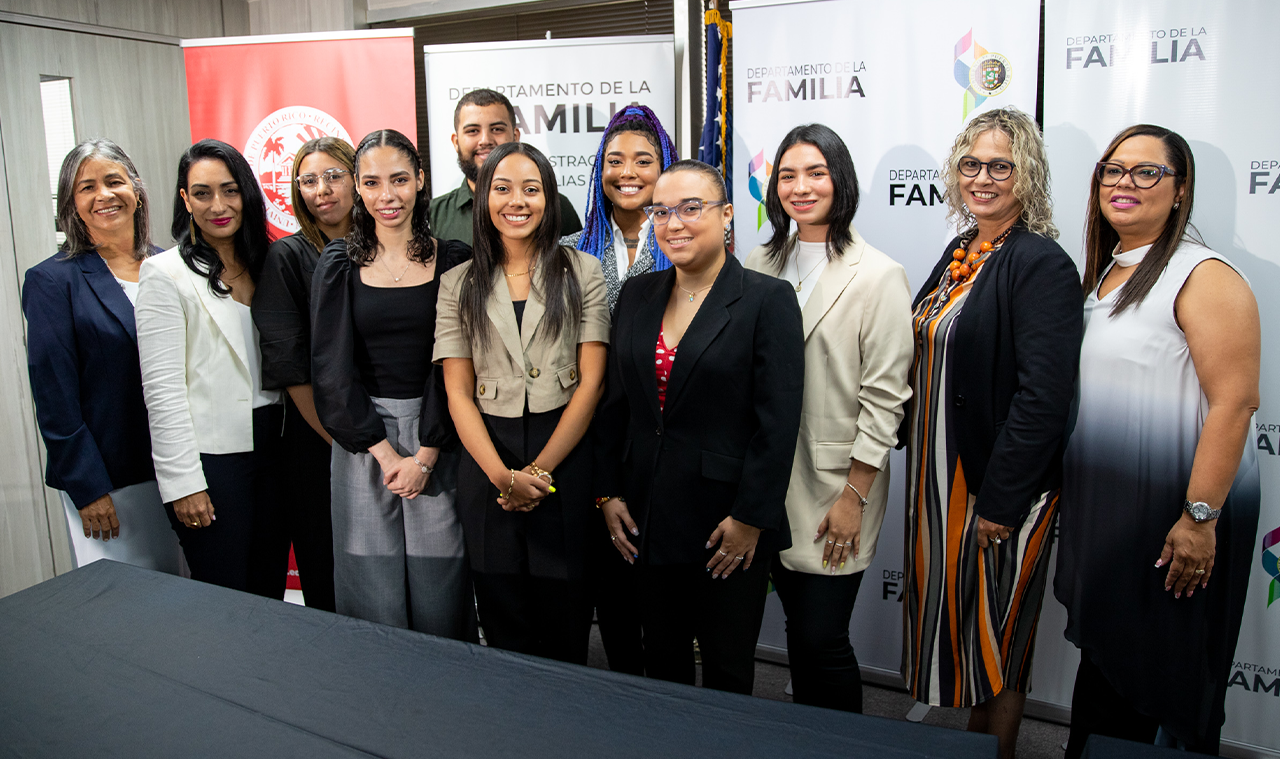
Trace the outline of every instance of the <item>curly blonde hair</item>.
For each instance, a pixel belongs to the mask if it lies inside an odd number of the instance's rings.
[[[948,222],[955,224],[963,236],[976,228],[976,219],[964,203],[959,184],[958,162],[969,152],[980,135],[993,130],[999,131],[1009,138],[1011,145],[1011,158],[1015,165],[1013,195],[1022,205],[1020,220],[1032,232],[1055,240],[1060,233],[1053,222],[1049,168],[1040,129],[1029,115],[1011,106],[984,112],[974,117],[957,137],[946,165],[945,176],[945,197],[949,209]]]

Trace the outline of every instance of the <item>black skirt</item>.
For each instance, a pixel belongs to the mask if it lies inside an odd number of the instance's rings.
[[[578,580],[582,578],[587,530],[596,514],[591,492],[591,460],[581,441],[553,472],[556,490],[530,512],[507,512],[496,501],[500,494],[468,451],[463,450],[459,465],[457,503],[472,569],[486,574],[523,574],[546,579]],[[481,414],[489,435],[505,466],[518,471],[531,463],[553,434],[564,410],[564,406],[549,412],[529,413],[515,419]]]

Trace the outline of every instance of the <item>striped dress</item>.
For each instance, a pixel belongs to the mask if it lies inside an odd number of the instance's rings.
[[[980,267],[974,276],[948,293],[940,285],[917,306],[912,317],[918,346],[910,377],[914,399],[908,454],[907,513],[905,535],[905,625],[902,674],[914,699],[934,706],[967,707],[989,700],[1007,687],[1024,694],[1030,687],[1031,659],[1039,613],[1045,590],[1058,491],[1040,493],[1025,520],[1000,544],[983,550],[976,542],[975,496],[969,490],[944,401],[955,355],[963,359],[963,347],[954,346],[954,326],[974,283],[984,270]]]

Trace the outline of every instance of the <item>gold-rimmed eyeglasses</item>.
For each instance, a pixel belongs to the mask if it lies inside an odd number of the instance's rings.
[[[339,188],[345,185],[351,172],[346,169],[328,169],[321,174],[306,174],[300,175],[294,180],[300,188],[308,190],[315,190],[322,180],[326,186],[333,188]]]

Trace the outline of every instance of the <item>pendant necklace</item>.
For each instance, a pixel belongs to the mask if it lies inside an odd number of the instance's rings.
[[[392,276],[394,282],[398,283],[405,275],[412,261],[407,261],[405,266],[400,275],[401,276],[396,276],[382,258],[378,258],[379,262],[381,263],[388,274]]]
[[[697,293],[707,290],[713,286],[714,286],[714,281],[712,284],[692,291],[685,288],[677,283],[677,287],[684,292],[688,294],[688,301],[693,302]]]
[[[808,273],[802,277],[799,276],[799,257],[798,253],[795,260],[796,272],[798,279],[797,283],[794,288],[796,293],[800,293],[802,290],[804,282],[817,271],[818,268],[824,265],[827,261],[825,257],[819,260],[818,264],[813,267]]]

